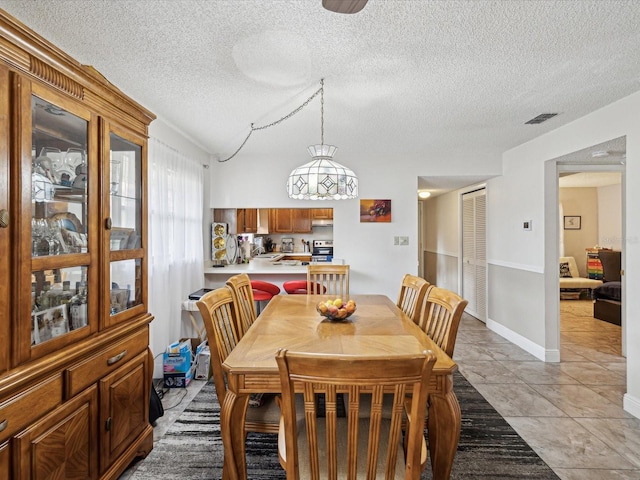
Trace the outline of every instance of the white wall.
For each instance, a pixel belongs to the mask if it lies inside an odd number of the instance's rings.
[[[299,149],[286,158],[270,156],[265,145],[265,155],[259,158],[241,154],[232,160],[224,163],[212,162],[211,173],[211,208],[258,207],[332,207],[334,212],[334,255],[351,265],[350,292],[355,293],[379,293],[395,299],[404,273],[418,274],[417,189],[417,177],[421,175],[473,175],[478,173],[476,163],[483,163],[482,174],[499,174],[500,160],[495,159],[482,162],[450,161],[439,159],[377,157],[371,155],[342,153],[338,160],[355,171],[359,178],[359,198],[364,199],[392,199],[392,223],[359,223],[359,200],[352,200],[317,202],[288,199],[285,188],[286,180],[291,170],[305,161],[305,145],[300,145]],[[393,236],[409,236],[409,246],[393,246]]]
[[[500,290],[500,296],[493,301],[501,303],[499,309],[489,307],[489,316],[494,323],[486,323],[517,343],[534,342],[548,359],[553,359],[559,350],[557,291],[558,224],[557,219],[558,204],[556,158],[625,135],[627,144],[626,180],[628,185],[636,185],[640,180],[640,124],[637,120],[640,113],[640,91],[560,128],[506,152],[503,156],[503,177],[488,181],[488,228],[487,232],[488,262],[491,266],[488,288],[490,292]],[[623,317],[630,320],[626,322],[627,374],[627,392],[624,402],[625,409],[640,418],[640,321],[640,297],[636,295],[625,296]],[[622,242],[623,264],[628,266],[623,284],[625,291],[636,292],[640,287],[640,264],[640,219],[634,206],[640,205],[640,189],[628,188],[625,193],[626,210],[625,214],[626,232]],[[522,309],[519,300],[524,289],[534,299],[533,308]],[[533,231],[527,232],[518,227],[525,218],[533,220]],[[543,281],[532,281],[532,276]]]
[[[617,184],[598,188],[598,210],[599,214],[598,231],[598,245],[602,247],[610,248],[614,250],[620,250],[622,246],[622,228],[621,185]]]
[[[571,256],[575,259],[581,277],[587,277],[587,260],[586,249],[595,247],[598,243],[598,228],[599,224],[598,207],[598,189],[594,187],[572,187],[559,189],[559,200],[563,207],[564,216],[581,216],[581,226],[580,230],[567,229],[563,231],[564,235],[565,256]],[[620,218],[620,210],[618,209],[617,214]]]

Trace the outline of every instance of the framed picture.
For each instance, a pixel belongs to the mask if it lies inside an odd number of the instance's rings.
[[[580,230],[581,228],[581,216],[564,216],[564,229],[567,230]]]
[[[386,200],[372,199],[360,199],[360,222],[391,222],[391,200],[387,199]]]

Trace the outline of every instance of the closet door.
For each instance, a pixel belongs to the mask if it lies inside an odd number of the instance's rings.
[[[462,195],[462,255],[463,260],[462,269],[462,297],[469,301],[466,312],[486,323],[486,192],[484,188],[476,191]]]

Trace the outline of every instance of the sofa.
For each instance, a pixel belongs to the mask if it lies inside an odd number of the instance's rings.
[[[594,318],[608,322],[617,325],[621,325],[621,292],[622,288],[621,283],[621,251],[601,250],[598,253],[603,269],[603,284],[597,287],[593,291],[594,305]]]
[[[560,291],[561,299],[578,299],[582,291],[588,290],[591,298],[592,291],[603,283],[603,281],[589,278],[581,277],[574,257],[570,256],[566,257],[560,257],[559,261],[560,285]]]

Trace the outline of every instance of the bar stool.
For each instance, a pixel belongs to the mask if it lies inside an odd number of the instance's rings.
[[[280,293],[281,289],[276,285],[268,282],[257,280],[251,280],[251,286],[253,293],[254,300],[257,306],[257,314],[259,314],[261,310],[261,302],[267,302]]]
[[[307,280],[291,280],[283,283],[283,287],[287,294],[308,294],[307,287]],[[326,287],[318,285],[316,291],[319,293],[326,293]]]

